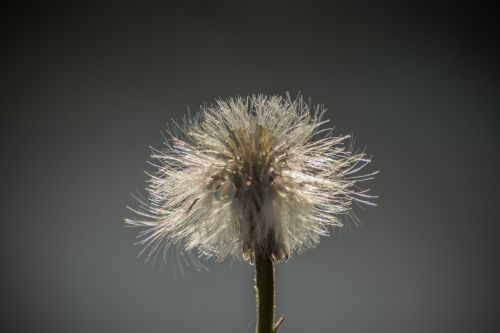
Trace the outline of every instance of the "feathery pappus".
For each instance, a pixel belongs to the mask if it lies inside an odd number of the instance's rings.
[[[214,105],[202,107],[197,116],[189,117],[170,131],[163,150],[154,150],[152,157],[157,165],[157,171],[150,176],[147,189],[148,196],[135,211],[136,218],[126,220],[127,224],[144,227],[139,237],[148,258],[159,253],[165,255],[172,245],[186,252],[222,260],[228,256],[252,262],[256,256],[270,258],[275,262],[289,259],[290,255],[313,247],[319,242],[320,236],[328,235],[330,227],[343,227],[341,216],[349,213],[353,202],[372,204],[368,190],[360,190],[358,183],[372,178],[375,173],[359,174],[370,161],[363,152],[357,153],[347,147],[348,136],[334,136],[331,128],[323,128],[327,121],[323,117],[326,110],[322,105],[313,107],[301,97],[253,95],[216,101]]]

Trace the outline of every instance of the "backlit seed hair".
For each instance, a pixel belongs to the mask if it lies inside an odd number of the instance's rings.
[[[140,243],[149,258],[159,253],[166,254],[170,247],[175,246],[183,251],[222,260],[229,255],[251,261],[257,256],[269,257],[274,261],[287,260],[291,254],[314,247],[321,237],[328,234],[330,227],[342,227],[341,216],[349,212],[353,202],[370,204],[371,195],[358,187],[358,183],[372,178],[374,173],[360,175],[360,171],[370,160],[362,153],[354,153],[344,145],[349,136],[334,136],[331,129],[323,128],[327,121],[322,119],[326,108],[322,106],[311,107],[300,95],[297,99],[275,96],[253,95],[217,101],[215,105],[203,107],[196,117],[187,119],[168,133],[165,150],[153,152],[152,157],[158,165],[156,173],[150,176],[147,189],[148,197],[135,211],[138,217],[126,221],[132,225],[145,227],[140,234]]]

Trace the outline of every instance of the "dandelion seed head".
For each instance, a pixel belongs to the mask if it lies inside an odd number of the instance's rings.
[[[296,98],[259,95],[218,100],[214,105],[203,107],[196,117],[187,117],[182,124],[169,131],[165,149],[155,150],[152,156],[158,169],[150,177],[147,188],[148,198],[141,202],[135,218],[125,220],[131,225],[144,227],[140,233],[140,243],[149,258],[161,252],[164,256],[173,245],[185,252],[222,260],[228,256],[251,261],[257,256],[267,257],[275,261],[287,260],[294,252],[299,253],[318,244],[320,236],[328,235],[332,227],[343,227],[341,216],[349,214],[353,202],[370,204],[373,197],[359,187],[359,183],[372,178],[373,174],[360,174],[361,169],[370,161],[364,153],[355,153],[344,144],[350,136],[334,136],[331,129],[323,128],[326,121],[323,116],[326,109],[322,106],[313,107],[300,96]]]

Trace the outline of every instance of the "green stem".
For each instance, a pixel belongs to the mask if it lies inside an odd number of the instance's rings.
[[[256,256],[256,275],[255,279],[256,281],[257,303],[256,333],[274,333],[274,328],[274,269],[273,264],[270,258],[260,256]]]

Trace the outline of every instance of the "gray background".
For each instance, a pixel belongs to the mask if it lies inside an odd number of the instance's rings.
[[[380,196],[377,209],[355,210],[364,224],[338,236],[323,239],[319,247],[277,267],[277,314],[287,315],[281,332],[499,332],[499,189],[499,67],[500,13],[495,2],[318,2],[235,1],[206,3],[131,5],[122,2],[58,6],[52,4],[4,6],[1,11],[3,64],[1,90],[1,231],[0,235],[2,332],[252,332],[254,312],[253,267],[243,263],[207,263],[209,271],[178,273],[173,262],[153,267],[136,257],[135,230],[124,228],[123,219],[130,215],[125,205],[135,205],[130,193],[144,188],[150,146],[160,147],[166,123],[212,99],[261,92],[269,94],[302,93],[316,103],[325,103],[337,133],[353,133],[361,147],[374,156],[372,170],[382,170],[370,187]]]

